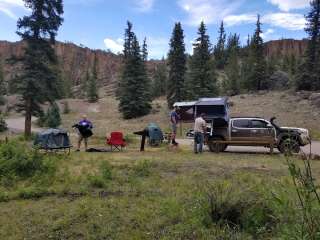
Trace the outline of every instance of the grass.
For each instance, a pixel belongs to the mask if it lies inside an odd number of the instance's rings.
[[[295,196],[288,174],[284,159],[281,155],[255,154],[235,154],[231,153],[215,154],[207,152],[202,155],[194,155],[187,146],[177,150],[171,150],[166,147],[148,148],[142,153],[138,152],[139,143],[133,143],[126,151],[119,153],[75,153],[57,160],[56,171],[48,174],[36,175],[27,179],[6,179],[0,186],[0,239],[278,239],[294,230],[289,226],[294,226],[296,217],[294,207],[288,208]],[[320,176],[320,162],[314,162],[315,175]],[[283,206],[273,199],[275,195],[288,205]],[[213,198],[216,208],[213,216],[211,202]]]

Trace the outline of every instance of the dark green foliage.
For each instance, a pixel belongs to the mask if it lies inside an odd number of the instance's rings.
[[[0,111],[0,133],[6,131],[7,129],[7,125],[2,114],[1,113]]]
[[[249,55],[247,61],[247,65],[248,64],[250,69],[247,76],[246,82],[245,84],[248,90],[253,90],[253,91],[266,89],[268,88],[266,80],[267,80],[266,73],[266,62],[264,54],[264,47],[263,40],[261,36],[262,33],[260,19],[260,15],[258,15],[257,23],[255,32],[252,38],[249,50]]]
[[[217,44],[214,48],[214,56],[217,68],[219,69],[223,69],[225,65],[226,61],[225,47],[226,41],[226,35],[223,22],[222,20],[219,30],[219,35]]]
[[[105,188],[110,180],[112,180],[112,167],[109,163],[105,161],[106,162],[102,162],[99,168],[99,173],[95,175],[90,175],[89,174],[88,179],[90,186],[97,188]]]
[[[97,102],[99,98],[98,93],[97,85],[98,77],[97,71],[98,63],[97,57],[95,54],[93,70],[91,77],[89,74],[88,82],[88,86],[87,93],[88,101],[92,103]]]
[[[164,59],[161,60],[163,61],[159,64],[158,64],[154,73],[153,80],[153,87],[152,91],[153,93],[152,95],[154,98],[167,95],[166,94],[168,77],[168,72],[166,64]]]
[[[56,128],[60,126],[61,124],[61,120],[59,106],[55,103],[53,103],[49,108],[47,112],[46,119],[46,126],[52,128]]]
[[[136,36],[132,30],[132,24],[128,21],[128,27],[125,32],[124,55],[124,64],[122,72],[118,92],[118,98],[120,101],[119,105],[119,109],[125,119],[130,119],[143,116],[149,113],[151,109],[151,89],[150,82],[148,78],[144,59],[147,55],[146,44],[144,44],[144,52],[142,53],[140,49],[139,43]]]
[[[31,150],[24,144],[19,142],[13,141],[9,141],[11,142],[0,145],[0,179],[5,178],[17,178],[24,179],[35,176],[37,174],[42,174],[55,171],[53,164],[50,159],[46,159],[42,154],[35,150]]]
[[[4,78],[3,67],[1,56],[0,57],[0,97],[3,97],[3,95],[6,95],[7,91],[5,82]]]
[[[167,98],[168,106],[171,108],[174,103],[185,100],[184,87],[185,82],[186,66],[186,57],[185,50],[184,35],[182,27],[180,22],[175,24],[170,42],[170,49],[168,55],[168,61],[169,73],[167,85]]]
[[[206,27],[202,21],[198,30],[198,37],[193,45],[193,54],[190,58],[189,64],[189,68],[186,83],[186,98],[192,100],[197,99],[203,97],[213,97],[218,94],[218,90],[216,84],[216,78],[214,70],[214,65],[211,59],[211,45],[209,37],[206,33]]]
[[[52,46],[55,42],[57,32],[63,21],[62,15],[63,13],[63,7],[62,0],[45,0],[41,1],[35,0],[24,0],[27,8],[31,10],[30,15],[19,19],[17,23],[18,30],[17,33],[27,44],[24,57],[21,59],[23,66],[23,73],[15,78],[17,91],[21,96],[21,103],[18,107],[19,110],[25,112],[25,134],[27,137],[31,135],[31,115],[37,116],[41,111],[41,104],[47,101],[51,102],[59,96],[61,91],[61,82],[59,78],[57,57]]]
[[[70,109],[68,101],[64,101],[63,104],[63,114],[69,114],[71,110]]]
[[[304,61],[300,64],[298,72],[296,79],[296,88],[299,90],[320,90],[320,0],[313,0],[310,2],[311,8],[310,12],[306,16],[307,24],[306,31],[309,36],[308,46],[305,55]]]
[[[224,89],[227,94],[227,95],[231,96],[236,95],[240,93],[240,75],[239,58],[238,54],[236,50],[234,50],[229,53],[228,63],[227,61],[226,69],[227,79],[225,85],[225,89]]]

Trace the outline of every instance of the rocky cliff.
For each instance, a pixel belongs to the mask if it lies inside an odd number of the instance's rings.
[[[122,66],[122,59],[121,55],[117,55],[112,53],[101,50],[93,50],[86,47],[78,46],[72,43],[65,43],[57,42],[55,45],[55,50],[59,60],[60,68],[62,71],[62,75],[64,79],[76,92],[80,88],[81,84],[86,78],[86,73],[92,71],[95,55],[97,58],[98,85],[103,92],[103,94],[112,95],[116,87],[121,66]],[[5,80],[8,81],[18,72],[8,64],[7,64],[5,60],[13,56],[22,56],[24,51],[24,42],[16,42],[0,41],[0,62],[2,59],[2,63],[4,70]],[[148,71],[152,74],[157,63],[157,61],[148,61]]]
[[[265,48],[265,53],[267,57],[280,57],[293,55],[297,57],[301,57],[304,53],[307,47],[308,40],[306,39],[301,40],[287,39],[283,39],[281,40],[275,40],[267,42],[266,41]]]
[[[114,93],[122,64],[122,60],[121,55],[117,55],[110,52],[99,50],[92,50],[82,46],[78,46],[72,43],[65,43],[57,42],[55,48],[61,67],[63,79],[71,86],[74,91],[81,90],[81,84],[86,78],[86,73],[92,70],[94,59],[96,54],[98,61],[98,84],[103,94],[110,95]],[[293,54],[299,58],[304,53],[307,44],[307,40],[301,40],[285,39],[283,40],[279,40],[267,42],[265,45],[265,53],[267,57],[276,56],[275,57]],[[4,73],[6,81],[9,81],[18,71],[5,63],[4,59],[7,59],[13,56],[20,56],[23,54],[24,42],[16,42],[0,41],[0,61],[2,60],[4,68]],[[148,70],[151,75],[159,61],[148,61]]]

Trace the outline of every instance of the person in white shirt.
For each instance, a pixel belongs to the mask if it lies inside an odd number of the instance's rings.
[[[204,120],[205,114],[201,112],[200,116],[195,119],[194,130],[194,152],[195,154],[200,153],[202,153],[203,150],[204,138],[206,131],[206,121]]]

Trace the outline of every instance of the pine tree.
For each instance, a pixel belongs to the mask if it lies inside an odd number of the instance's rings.
[[[147,43],[147,42],[146,38],[144,38],[142,49],[142,58],[145,63],[148,59]]]
[[[266,81],[266,63],[264,55],[264,47],[263,40],[261,36],[262,32],[261,28],[260,15],[258,15],[258,19],[257,20],[255,33],[253,36],[250,49],[249,57],[249,61],[251,65],[251,69],[252,69],[248,79],[249,82],[248,87],[249,85],[249,90],[262,90],[267,88],[268,87]]]
[[[226,71],[227,77],[225,85],[225,90],[227,94],[232,96],[240,93],[240,81],[239,83],[240,78],[239,57],[240,46],[239,35],[235,34],[231,35],[230,35],[228,39],[227,50],[228,59],[226,67]]]
[[[0,57],[0,96],[2,96],[6,94],[7,92],[5,83],[3,69],[3,65]]]
[[[189,69],[187,78],[186,83],[186,97],[191,100],[193,99],[197,99],[201,97],[211,97],[216,96],[218,92],[217,88],[213,62],[211,60],[211,46],[210,42],[209,37],[206,33],[206,26],[202,21],[198,30],[198,37],[193,45],[193,56],[191,56],[189,64]]]
[[[0,57],[0,105],[4,105],[5,104],[5,100],[4,95],[6,95],[7,91],[6,88],[5,79],[4,81],[3,67],[2,62]]]
[[[153,78],[153,90],[152,88],[153,96],[154,98],[167,95],[166,94],[166,88],[168,76],[168,73],[165,61],[163,58],[161,62],[159,65],[157,65]]]
[[[300,66],[298,72],[296,80],[296,88],[299,90],[320,90],[320,0],[312,0],[310,3],[311,9],[306,17],[307,23],[306,31],[309,36],[308,46],[305,55],[304,60]]]
[[[184,89],[186,69],[186,57],[185,50],[184,35],[182,27],[180,22],[175,24],[170,42],[170,49],[168,55],[168,61],[169,73],[167,85],[167,98],[168,106],[171,108],[175,102],[183,101],[185,98]]]
[[[99,99],[97,85],[98,76],[97,72],[98,62],[97,56],[95,54],[93,69],[91,76],[89,76],[88,80],[88,88],[87,93],[88,101],[91,103],[97,102]]]
[[[21,96],[21,104],[18,105],[19,110],[25,112],[25,136],[28,137],[31,135],[31,120],[32,116],[37,116],[41,111],[41,104],[47,101],[52,102],[59,96],[60,87],[59,80],[59,75],[57,71],[57,67],[58,62],[52,45],[55,43],[55,39],[57,32],[63,21],[62,15],[63,13],[63,7],[62,0],[24,0],[26,7],[30,9],[31,15],[19,19],[17,23],[17,33],[27,44],[24,56],[21,60],[23,65],[23,73],[15,79],[17,91]]]
[[[219,30],[219,35],[217,44],[214,48],[214,56],[216,64],[216,67],[219,69],[223,69],[225,65],[226,61],[225,50],[226,39],[226,35],[223,22],[222,20]]]
[[[52,103],[49,108],[47,112],[46,119],[46,123],[47,127],[54,128],[56,128],[60,126],[61,124],[61,120],[59,107],[56,103]]]
[[[128,26],[125,32],[124,55],[124,64],[119,87],[121,88],[118,92],[119,105],[119,109],[125,119],[129,119],[138,117],[143,116],[149,113],[151,109],[151,105],[150,86],[146,70],[145,63],[143,59],[143,55],[140,49],[139,43],[135,35],[132,30],[132,25],[129,21],[126,26]]]

